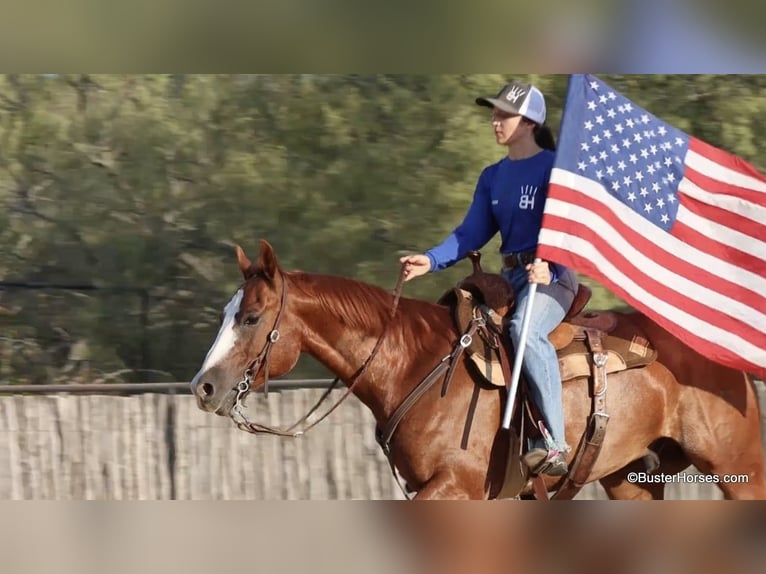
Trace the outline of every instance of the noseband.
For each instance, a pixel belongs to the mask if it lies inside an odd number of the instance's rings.
[[[302,435],[322,421],[340,405],[351,393],[379,349],[383,339],[392,321],[387,322],[371,353],[349,383],[346,393],[327,411],[318,419],[301,430],[295,431],[297,427],[305,422],[329,396],[340,381],[340,377],[336,377],[314,406],[300,419],[292,425],[283,429],[249,421],[243,411],[244,399],[251,391],[252,382],[256,379],[262,369],[264,373],[264,396],[268,396],[268,383],[269,377],[268,368],[269,354],[273,345],[280,340],[279,326],[286,304],[287,289],[286,284],[286,278],[282,275],[282,286],[280,307],[273,326],[261,351],[244,372],[243,377],[233,389],[237,393],[234,405],[231,410],[230,415],[240,430],[256,434],[269,434],[290,437],[297,437]],[[392,320],[397,309],[404,281],[404,265],[401,271],[394,294],[395,297],[391,312]]]

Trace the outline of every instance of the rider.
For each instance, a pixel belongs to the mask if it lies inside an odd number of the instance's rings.
[[[545,420],[539,423],[544,438],[532,441],[524,459],[533,474],[543,473],[558,476],[566,474],[568,470],[564,453],[571,450],[565,439],[561,376],[556,351],[547,337],[568,312],[575,296],[578,283],[574,273],[561,265],[546,261],[534,263],[535,253],[549,180],[555,156],[555,142],[552,132],[546,125],[546,102],[540,90],[530,84],[510,83],[504,86],[495,98],[483,97],[475,99],[478,105],[492,108],[491,124],[498,144],[507,147],[507,156],[485,168],[480,175],[471,204],[462,223],[441,243],[422,254],[404,256],[399,261],[405,265],[405,280],[450,267],[473,250],[479,250],[490,241],[499,229],[501,236],[502,274],[513,286],[517,304],[510,325],[511,340],[518,349],[524,312],[528,298],[529,284],[538,283],[523,360],[523,367],[532,395]]]

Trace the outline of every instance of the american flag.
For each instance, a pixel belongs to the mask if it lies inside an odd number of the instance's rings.
[[[662,121],[591,75],[572,75],[569,82],[556,160],[552,172],[537,255],[570,267],[598,281],[700,353],[714,361],[766,378],[766,177],[742,159],[703,142]]]

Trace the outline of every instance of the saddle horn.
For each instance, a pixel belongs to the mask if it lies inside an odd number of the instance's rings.
[[[478,251],[469,251],[468,255],[473,265],[473,273],[475,274],[484,273],[480,263],[481,257],[481,253]]]

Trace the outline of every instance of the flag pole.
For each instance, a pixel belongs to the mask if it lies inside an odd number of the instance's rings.
[[[507,430],[510,428],[510,423],[516,398],[522,363],[523,355],[525,349],[529,326],[531,318],[533,303],[537,288],[538,283],[530,283],[529,289],[518,346],[516,350],[511,378],[511,383],[509,391],[502,424],[502,427]],[[535,263],[541,262],[541,258],[536,258]]]

